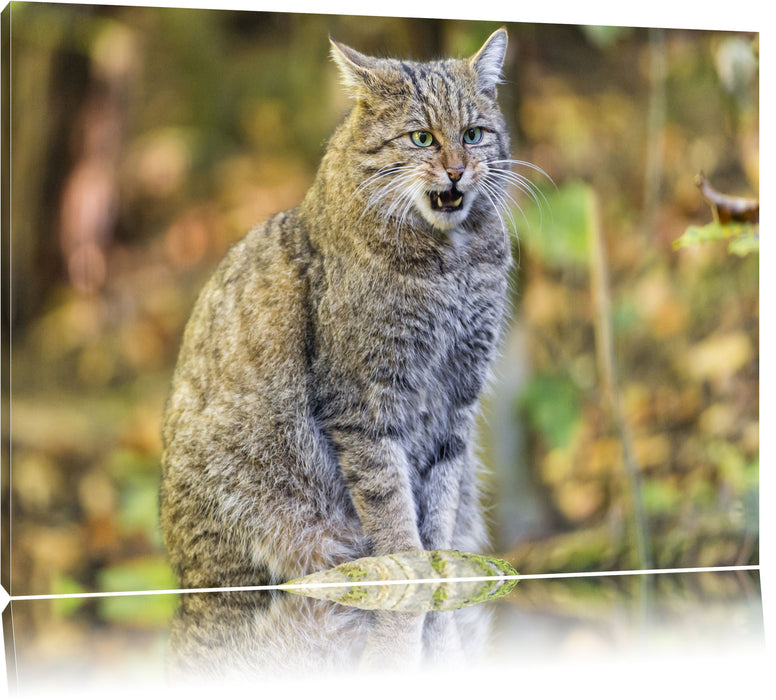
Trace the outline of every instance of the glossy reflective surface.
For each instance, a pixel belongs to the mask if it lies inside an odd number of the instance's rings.
[[[490,678],[516,682],[543,667],[551,675],[562,670],[567,680],[596,664],[713,659],[712,671],[763,654],[764,642],[759,574],[754,571],[737,571],[520,580],[508,596],[450,611],[409,613],[395,610],[364,610],[275,590],[263,591],[135,596],[95,599],[12,601],[3,615],[9,685],[21,698],[43,693],[119,692],[144,688],[188,695],[216,683],[219,689],[242,683],[258,691],[280,681],[284,686],[325,681],[336,686],[374,672],[417,672],[416,679],[457,679],[453,685]],[[648,674],[637,679],[639,683],[655,681]],[[105,623],[106,618],[125,622]]]

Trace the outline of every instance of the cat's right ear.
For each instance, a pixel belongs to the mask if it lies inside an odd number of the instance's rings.
[[[477,74],[481,90],[495,99],[496,93],[496,87],[501,81],[501,74],[506,52],[508,36],[505,28],[500,28],[491,34],[479,51],[469,59]]]
[[[335,40],[329,35],[331,46],[331,55],[339,68],[341,80],[350,95],[357,98],[362,97],[375,90],[376,82],[374,71],[378,59],[364,55],[353,49]]]

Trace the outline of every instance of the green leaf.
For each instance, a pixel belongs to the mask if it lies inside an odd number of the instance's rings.
[[[759,253],[759,236],[757,235],[746,233],[731,241],[728,247],[728,252],[742,257],[752,253]]]
[[[543,260],[546,264],[557,267],[581,266],[586,269],[589,263],[589,241],[590,237],[593,193],[591,188],[583,182],[571,182],[559,188],[537,196],[539,201],[525,208],[526,231],[520,237],[525,240],[530,251]],[[514,215],[515,222],[519,223],[521,216],[517,211]]]
[[[141,627],[166,627],[172,619],[178,604],[178,595],[172,594],[149,594],[151,595],[119,596],[100,599],[99,612],[101,617],[112,622]]]
[[[56,598],[51,601],[52,614],[57,618],[61,618],[70,616],[82,606],[85,601],[83,598]],[[55,576],[52,581],[51,590],[61,595],[70,594],[78,594],[84,592],[84,587],[72,578],[63,574]]]
[[[730,223],[722,224],[718,222],[712,222],[703,226],[691,226],[687,228],[684,234],[673,242],[674,250],[685,247],[692,247],[703,244],[728,239],[733,239],[728,247],[729,252],[739,255],[746,255],[752,252],[759,252],[759,226],[751,223]]]
[[[148,557],[118,564],[104,569],[99,573],[98,582],[101,591],[132,591],[172,589],[177,587],[177,581],[171,569],[165,559],[161,557]]]
[[[161,537],[158,525],[158,479],[141,479],[137,478],[135,482],[123,485],[121,495],[121,507],[117,519],[123,531],[129,533],[140,531],[145,531],[150,541],[156,545],[161,545]]]
[[[568,445],[581,418],[581,402],[578,388],[568,376],[559,374],[545,373],[538,373],[531,378],[520,398],[520,403],[532,427],[542,435],[551,448],[562,447]]]
[[[156,557],[127,562],[104,569],[98,576],[99,587],[101,591],[121,592],[168,590],[177,588],[178,583],[167,562],[162,557]],[[171,619],[177,605],[178,596],[173,594],[158,595],[122,596],[102,598],[99,602],[100,616],[109,621],[146,627],[164,625]]]
[[[651,514],[659,515],[675,513],[678,506],[682,503],[683,495],[675,486],[667,482],[652,480],[646,480],[642,486],[642,491],[645,509]]]

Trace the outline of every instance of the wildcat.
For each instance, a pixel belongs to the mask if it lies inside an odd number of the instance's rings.
[[[164,419],[160,507],[162,528],[171,561],[184,587],[245,585],[285,580],[362,556],[426,548],[479,551],[487,542],[478,494],[472,428],[502,324],[511,258],[509,237],[502,218],[509,175],[509,140],[495,96],[507,44],[507,32],[500,28],[473,57],[423,63],[368,57],[331,39],[331,52],[355,106],[331,138],[317,174],[302,204],[256,227],[231,249],[201,293],[186,327]]]

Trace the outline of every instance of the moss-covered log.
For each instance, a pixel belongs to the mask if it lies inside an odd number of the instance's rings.
[[[363,609],[376,609],[415,612],[452,610],[498,598],[510,592],[517,583],[517,572],[504,560],[451,550],[412,551],[377,557],[366,557],[297,579],[282,586],[291,592],[315,598],[328,600]]]

